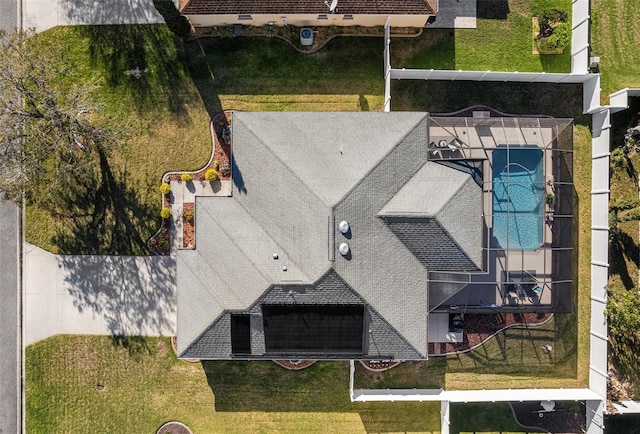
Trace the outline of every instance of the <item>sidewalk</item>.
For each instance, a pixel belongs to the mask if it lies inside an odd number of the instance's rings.
[[[59,25],[97,25],[120,24],[147,24],[164,23],[163,19],[154,7],[152,0],[27,0],[23,0],[24,28],[35,28],[38,33]]]
[[[170,257],[95,256],[87,255],[77,256],[55,255],[27,243],[25,247],[26,262],[25,279],[26,296],[25,305],[25,346],[55,334],[103,334],[157,336],[170,336],[176,334],[176,311],[175,260]]]

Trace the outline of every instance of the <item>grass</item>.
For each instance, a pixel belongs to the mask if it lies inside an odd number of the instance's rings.
[[[159,227],[160,199],[158,189],[163,172],[174,169],[196,169],[205,164],[211,152],[207,113],[186,68],[181,63],[182,49],[165,26],[101,26],[55,28],[39,35],[35,40],[42,48],[62,53],[60,60],[68,65],[73,72],[67,79],[88,83],[98,80],[99,85],[91,94],[99,108],[98,120],[112,125],[122,142],[102,163],[102,182],[94,186],[77,186],[79,193],[67,205],[54,211],[55,217],[47,210],[28,205],[26,215],[26,240],[53,252],[66,253],[147,254],[146,241]],[[150,70],[139,79],[126,76],[123,72],[136,66]]]
[[[472,433],[481,432],[486,434],[491,433],[501,434],[518,433],[525,433],[524,429],[516,422],[511,409],[508,403],[481,403],[463,404],[453,403],[450,408],[451,421],[450,430],[451,433]]]
[[[619,296],[628,291],[636,291],[640,277],[638,268],[639,258],[638,243],[640,242],[639,225],[637,221],[617,223],[617,233],[612,237],[609,248],[609,269],[608,292]],[[629,382],[633,387],[635,396],[640,396],[640,376],[637,369],[638,351],[636,346],[637,336],[628,335],[614,326],[610,331],[610,361],[614,363],[621,376],[620,380]],[[624,160],[622,165],[612,170],[610,176],[610,200],[638,199],[638,173],[640,173],[640,156],[637,152],[633,152]],[[613,115],[611,120],[612,126],[612,149],[622,146],[624,142],[624,132],[637,121],[637,114],[640,109],[640,101],[631,101],[630,109]]]
[[[168,339],[152,338],[130,338],[115,345],[111,338],[102,336],[56,336],[30,346],[26,349],[26,432],[153,432],[167,420],[181,420],[195,432],[217,433],[232,432],[438,432],[440,428],[439,403],[350,403],[348,391],[348,362],[320,362],[302,371],[288,371],[270,362],[210,362],[192,364],[176,360]],[[96,389],[97,383],[106,386],[101,392]]]
[[[640,44],[640,33],[637,28],[637,21],[638,13],[636,0],[591,0],[591,10],[592,54],[600,57],[601,87],[603,92],[602,96],[603,102],[607,100],[607,95],[625,87],[640,87],[640,63],[637,59],[637,48]]]
[[[168,170],[192,170],[203,166],[210,156],[211,146],[208,124],[210,116],[223,109],[259,110],[379,110],[382,106],[383,93],[381,40],[366,38],[333,41],[322,53],[307,55],[296,52],[285,42],[268,39],[206,39],[183,45],[163,25],[157,26],[109,26],[56,28],[40,34],[35,40],[44,49],[64,53],[60,60],[71,67],[74,76],[64,78],[88,83],[99,80],[93,96],[100,108],[97,118],[114,126],[122,142],[104,162],[102,172],[107,174],[100,185],[82,188],[73,201],[55,212],[54,218],[48,210],[28,206],[26,216],[26,240],[53,252],[69,254],[149,254],[145,242],[159,227],[160,197],[158,191],[161,175]],[[123,71],[137,67],[149,69],[140,79],[126,76]]]
[[[503,2],[484,0],[477,3],[478,10],[477,29],[427,29],[419,39],[394,39],[391,46],[392,66],[396,68],[406,68],[493,71],[550,72],[570,72],[570,48],[565,48],[563,55],[532,55],[532,17],[537,16],[540,11],[549,8],[558,8],[571,13],[571,0],[535,0],[511,0]]]

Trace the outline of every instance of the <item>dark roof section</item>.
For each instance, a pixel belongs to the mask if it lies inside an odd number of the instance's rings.
[[[343,354],[347,355],[362,356],[364,352],[363,346],[365,323],[365,312],[364,305],[332,305],[322,304],[308,305],[289,304],[285,305],[262,305],[266,354],[271,354],[299,356],[304,355]]]
[[[322,0],[274,0],[270,1],[258,0],[190,0],[181,11],[186,15],[212,15],[235,14],[328,14],[329,10]],[[338,6],[339,14],[388,15],[432,15],[436,12],[432,1],[422,0],[340,0]]]
[[[259,358],[272,359],[274,356],[265,356],[266,352],[262,316],[262,305],[284,304],[365,305],[365,316],[368,324],[366,337],[364,343],[364,358],[383,359],[417,360],[423,358],[380,314],[370,306],[347,285],[334,270],[330,270],[313,285],[301,285],[271,286],[245,313],[251,316],[251,355],[247,357],[242,354],[232,354],[231,319],[238,312],[224,313],[205,330],[180,356],[184,358],[213,359],[248,358],[255,359]],[[332,359],[350,358],[349,356],[337,354],[322,354],[313,358]]]
[[[251,319],[250,315],[242,314],[231,314],[231,339],[232,353],[236,355],[241,354],[251,354]]]
[[[436,218],[390,217],[385,218],[388,226],[402,242],[421,262],[428,270],[451,271],[475,271],[480,270],[460,246],[453,240],[451,236],[441,225]]]

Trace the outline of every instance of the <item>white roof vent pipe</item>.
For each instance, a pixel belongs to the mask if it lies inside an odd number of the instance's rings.
[[[341,255],[345,256],[349,254],[350,249],[348,244],[343,242],[343,243],[340,244],[338,249]]]
[[[348,233],[350,229],[349,225],[347,221],[344,220],[339,223],[339,229],[342,234],[346,234]]]

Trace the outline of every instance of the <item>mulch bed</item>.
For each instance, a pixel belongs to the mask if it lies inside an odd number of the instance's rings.
[[[170,251],[170,219],[163,219],[161,227],[159,231],[150,238],[148,242],[148,246],[152,252],[158,255],[164,256],[169,255]]]
[[[467,351],[480,345],[491,337],[497,332],[505,328],[517,326],[528,327],[532,327],[541,325],[551,318],[552,313],[502,313],[498,314],[464,314],[464,338],[463,342],[453,343],[428,343],[428,354],[431,356],[444,355]]]
[[[360,363],[367,369],[371,371],[378,372],[387,370],[392,368],[400,364],[402,362],[391,360],[360,360]]]
[[[543,410],[539,402],[511,402],[510,404],[517,422],[523,426],[529,428],[539,428],[551,433],[583,433],[586,428],[586,410],[584,403],[572,403],[556,402],[555,410],[550,412],[540,411]]]
[[[188,248],[195,248],[195,231],[194,224],[195,220],[193,218],[190,222],[185,216],[188,210],[190,212],[195,212],[195,203],[183,203],[183,214],[182,218],[183,222],[183,247]]]
[[[171,343],[173,351],[178,355],[177,350],[177,338],[176,336],[172,336],[171,339]],[[200,361],[199,359],[195,359],[183,358],[184,359],[179,359],[181,360],[190,363],[199,363]]]
[[[164,424],[157,430],[156,434],[193,434],[191,430],[187,426],[181,422],[175,421],[171,421]]]
[[[316,360],[299,360],[295,361],[289,360],[273,360],[273,362],[286,369],[293,370],[300,370],[306,368],[310,366],[316,362]]]

